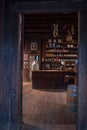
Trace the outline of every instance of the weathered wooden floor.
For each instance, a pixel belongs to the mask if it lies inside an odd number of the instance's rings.
[[[52,90],[42,90],[32,89],[32,84],[30,83],[23,83],[23,120],[24,124],[23,126],[23,130],[76,130],[75,125],[76,119],[74,114],[69,111],[67,106],[66,99],[66,92],[60,91],[60,92]]]

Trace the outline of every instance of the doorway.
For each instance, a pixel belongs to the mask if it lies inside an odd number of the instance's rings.
[[[63,120],[65,119],[59,121],[60,126],[56,126],[58,125],[57,122],[57,115],[59,115],[59,113],[65,114],[62,112],[66,111],[66,108],[64,106],[60,109],[61,111],[56,113],[53,111],[57,111],[54,109],[56,109],[60,106],[54,108],[53,106],[55,105],[55,107],[57,102],[57,106],[59,104],[65,105],[66,104],[66,100],[65,100],[67,95],[65,91],[63,92],[59,92],[58,90],[56,91],[52,90],[48,91],[49,90],[44,91],[38,90],[40,91],[36,90],[32,90],[32,85],[31,81],[32,77],[30,73],[29,78],[31,79],[27,81],[29,82],[24,84],[24,88],[22,89],[26,89],[24,91],[24,93],[30,94],[31,95],[27,95],[28,99],[30,99],[29,101],[28,108],[26,104],[26,103],[23,105],[27,107],[27,109],[26,107],[25,110],[29,109],[29,108],[33,110],[30,111],[33,111],[35,107],[37,112],[40,116],[41,113],[43,113],[42,116],[41,116],[43,122],[42,124],[40,123],[38,127],[38,122],[42,121],[41,120],[41,119],[38,119],[38,115],[35,116],[34,114],[36,113],[32,112],[31,113],[30,119],[32,116],[33,120],[36,120],[36,127],[32,122],[32,120],[30,123],[32,124],[28,124],[29,122],[27,122],[27,121],[29,118],[28,116],[27,119],[25,122],[27,123],[27,127],[30,127],[31,130],[34,129],[40,129],[45,128],[43,129],[51,128],[51,130],[53,125],[53,130],[55,126],[55,129],[59,127],[62,130],[62,129],[64,130],[65,124],[64,126],[64,122],[66,124],[68,125],[66,125],[67,129],[76,129],[74,128],[76,127],[71,124],[75,124],[75,118],[73,118],[74,120],[70,122],[73,122],[69,124],[68,121],[70,121],[70,117],[67,118],[67,120]],[[32,39],[30,39],[27,41],[31,44],[29,44],[30,47],[32,42],[38,43],[38,39],[33,39],[33,42]],[[40,46],[42,46],[43,43],[42,37],[39,41]],[[30,62],[30,60],[29,56],[30,57],[32,56],[34,59],[33,55],[29,53],[28,58]],[[71,113],[68,113],[68,116],[72,115],[72,117],[74,117],[73,115],[75,114]],[[40,59],[43,54],[40,52],[39,51],[40,57],[39,55]],[[31,52],[36,55],[36,50],[35,50],[33,51]],[[42,66],[40,66],[40,69],[44,68],[44,64],[42,68]],[[62,115],[59,116],[62,118],[64,118],[64,116]],[[48,112],[48,117],[47,119],[45,118],[47,115]],[[50,105],[50,100],[49,100],[50,98],[52,102]],[[27,90],[27,88],[29,88],[30,86],[30,90]],[[39,95],[42,97],[37,97],[37,95]],[[52,108],[50,110],[46,109],[48,108]],[[44,106],[40,104],[43,103],[44,103]],[[44,109],[44,111],[42,112],[41,109]],[[43,102],[45,101],[43,100],[47,100],[47,102]],[[48,122],[49,126],[48,128],[47,124]],[[60,101],[62,100],[63,102],[61,103]],[[34,102],[35,103],[37,104],[35,106]],[[31,108],[31,105],[30,104],[33,104]],[[43,49],[44,48],[40,49],[43,50]],[[31,93],[29,92],[32,91]],[[60,100],[55,100],[58,99]],[[53,116],[54,118],[51,117]],[[40,44],[41,42],[42,44]],[[42,65],[41,63],[40,65]],[[29,96],[31,97],[28,97]],[[45,98],[46,96],[46,99]],[[42,100],[39,100],[40,99]]]

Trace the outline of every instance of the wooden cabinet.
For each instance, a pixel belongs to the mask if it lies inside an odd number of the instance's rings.
[[[66,41],[62,42],[63,41],[59,42],[58,43],[58,39],[54,39],[55,40],[51,40],[49,43],[49,41],[44,44],[44,48],[42,60],[42,69],[60,69],[61,65],[62,65],[63,68],[61,69],[75,69],[75,63],[78,58],[78,42],[73,41],[67,42]]]

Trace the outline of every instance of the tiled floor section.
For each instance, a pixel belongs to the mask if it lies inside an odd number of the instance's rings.
[[[66,97],[66,92],[64,92],[60,91],[60,92],[52,90],[46,90],[48,91],[42,90],[32,89],[32,84],[30,83],[24,83],[23,86],[23,121],[25,124],[23,126],[23,130],[76,130],[75,119],[75,115],[73,113],[69,112],[67,108]]]

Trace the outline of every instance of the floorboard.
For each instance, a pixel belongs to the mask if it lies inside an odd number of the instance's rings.
[[[76,114],[69,111],[68,106],[66,100],[66,91],[54,90],[44,90],[32,89],[32,83],[30,82],[28,83],[23,83],[23,122],[24,122],[23,126],[23,130],[76,130]]]

